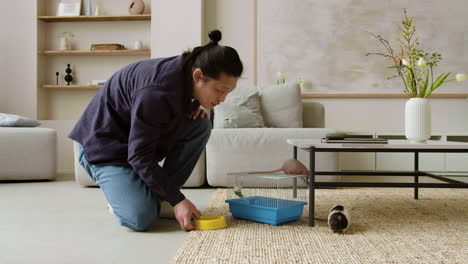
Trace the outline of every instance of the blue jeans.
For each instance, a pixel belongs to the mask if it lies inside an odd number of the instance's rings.
[[[149,229],[156,221],[159,217],[160,207],[160,202],[157,194],[149,189],[146,185],[131,167],[107,165],[95,165],[88,163],[86,155],[82,146],[80,145],[78,160],[81,165],[95,182],[100,186],[108,202],[112,207],[115,215],[121,225],[136,231],[144,231]],[[184,184],[191,174],[196,164],[208,141],[211,131],[211,121],[207,118],[187,121],[177,138],[175,145],[165,159],[163,167],[172,182],[180,188]]]

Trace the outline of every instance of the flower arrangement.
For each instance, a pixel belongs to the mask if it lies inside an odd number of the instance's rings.
[[[388,68],[396,68],[397,75],[387,78],[389,79],[397,77],[401,77],[405,86],[405,92],[410,97],[420,97],[422,98],[430,96],[435,90],[443,84],[455,80],[460,82],[467,79],[467,74],[457,74],[453,78],[450,72],[440,74],[437,78],[433,79],[434,73],[434,69],[442,59],[442,54],[435,52],[430,54],[421,49],[419,43],[419,37],[415,36],[416,30],[414,19],[407,16],[406,9],[404,9],[405,18],[401,21],[402,25],[398,26],[401,36],[398,40],[400,44],[400,53],[398,54],[391,46],[388,41],[381,36],[368,32],[374,37],[382,43],[387,52],[385,53],[367,53],[366,56],[371,55],[380,55],[392,61],[394,65]]]
[[[284,75],[282,72],[277,72],[277,78],[278,76],[277,82],[276,80],[277,85],[282,84],[284,84],[286,79],[285,73]],[[301,88],[303,87],[305,80],[303,76],[301,76],[297,82]]]
[[[303,88],[305,81],[304,77],[301,76],[299,80],[298,81],[299,87],[302,88]]]
[[[277,84],[284,84],[286,79],[286,77],[283,73],[279,72],[277,72],[277,78],[278,76]]]

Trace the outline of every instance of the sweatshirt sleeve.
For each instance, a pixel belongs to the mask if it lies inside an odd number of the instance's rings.
[[[170,102],[166,95],[156,89],[151,89],[151,87],[147,87],[134,92],[131,114],[131,126],[129,135],[128,158],[129,163],[144,182],[150,189],[158,194],[159,198],[168,202],[173,206],[182,201],[185,197],[178,188],[170,181],[166,171],[158,165],[157,158],[158,143],[162,140],[161,133],[167,126],[171,119],[172,113]]]

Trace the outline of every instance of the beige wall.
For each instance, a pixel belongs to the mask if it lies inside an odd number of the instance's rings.
[[[152,29],[151,39],[152,57],[154,58],[178,55],[187,50],[202,44],[202,13],[202,0],[153,0],[152,9],[153,14],[151,23]]]
[[[425,0],[423,5],[418,1],[396,0],[361,0],[357,1],[341,0],[287,0],[258,0],[258,44],[257,51],[259,84],[275,82],[277,70],[283,72],[290,81],[298,80],[302,75],[308,83],[304,89],[304,93],[401,93],[403,84],[400,78],[386,79],[396,74],[396,70],[387,68],[393,64],[381,56],[364,56],[369,52],[386,52],[382,44],[367,32],[379,34],[386,38],[397,54],[400,53],[400,43],[396,40],[403,37],[397,29],[404,17],[403,8],[407,9],[408,16],[413,17],[421,48],[430,53],[436,51],[442,54],[443,59],[435,69],[434,75],[449,72],[455,73],[468,71],[468,16],[464,13],[468,5],[466,0]],[[468,82],[460,83],[452,82],[443,85],[437,92],[454,93],[468,93]]]
[[[406,0],[362,0],[358,1],[334,0],[323,1],[301,0],[257,0],[257,33],[258,43],[256,51],[258,63],[258,85],[275,83],[277,70],[285,73],[288,81],[294,81],[303,76],[306,82],[303,93],[402,93],[401,79],[385,80],[395,74],[383,57],[365,57],[366,52],[383,52],[379,42],[371,37],[366,31],[382,34],[394,47],[398,47],[396,26],[400,24],[403,14],[403,7],[407,9],[408,15],[415,18],[417,34],[420,38],[421,47],[430,52],[437,51],[443,54],[443,59],[439,64],[436,73],[444,71],[459,72],[468,72],[468,18],[464,13],[468,5],[465,0],[450,0],[442,2],[437,0],[427,0],[424,5]],[[345,131],[356,131],[399,132],[404,130],[404,107],[406,99],[397,98],[367,99],[322,99],[312,100],[323,103],[326,113],[326,126]],[[468,103],[465,97],[457,99],[431,99],[432,107],[432,130],[440,132],[468,132]],[[468,93],[468,80],[462,83],[453,82],[442,85],[437,92],[446,93]]]
[[[7,108],[6,105],[7,96],[6,89],[6,76],[7,78],[6,72],[7,68],[6,61],[6,53],[4,52],[0,52],[0,106],[0,113],[5,112],[6,112]],[[7,36],[7,28],[5,27],[0,27],[0,51],[2,51],[6,50],[7,45],[5,41],[5,40]]]
[[[238,85],[252,85],[256,82],[254,81],[255,73],[255,17],[254,12],[255,1],[249,0],[206,0],[205,5],[204,28],[205,26],[204,44],[210,40],[207,35],[210,30],[217,29],[221,30],[223,34],[221,44],[233,47],[238,51],[244,66],[244,72],[242,78],[239,80]]]
[[[351,131],[362,132],[366,131],[375,132],[404,132],[404,109],[407,99],[403,98],[386,98],[380,99],[370,98],[340,99],[330,98],[328,99],[305,99],[318,102],[324,105],[325,111],[325,126],[344,131]],[[432,117],[432,132],[448,132],[453,133],[468,132],[468,102],[466,98],[443,99],[436,98],[431,99]]]
[[[35,27],[36,7],[36,1],[18,1],[1,3],[4,10],[21,10],[21,12],[4,12],[0,18],[0,24],[2,28],[1,41],[4,45],[1,50],[2,54],[2,84],[0,87],[0,94],[5,96],[2,103],[2,107],[4,112],[27,116],[32,118],[36,118],[36,101],[35,78],[36,50],[36,31]]]

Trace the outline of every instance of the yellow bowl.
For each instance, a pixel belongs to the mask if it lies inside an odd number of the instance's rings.
[[[200,216],[198,220],[196,218],[194,222],[195,226],[195,229],[200,230],[208,230],[221,229],[227,227],[226,221],[224,216],[208,215],[203,215],[205,216]]]

